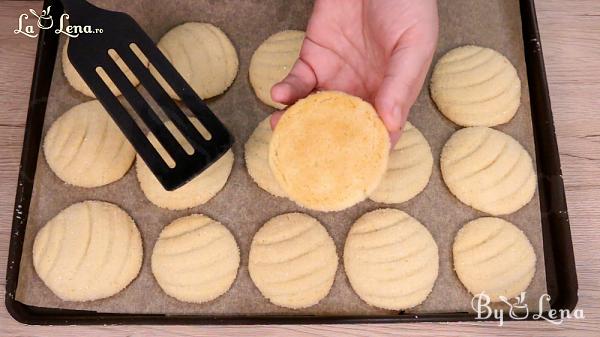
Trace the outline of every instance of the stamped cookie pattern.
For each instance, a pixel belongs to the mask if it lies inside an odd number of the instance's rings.
[[[303,31],[291,30],[285,30],[272,35],[257,48],[252,57],[249,70],[249,80],[258,98],[264,103],[270,106],[280,109],[286,107],[283,104],[273,101],[270,94],[272,86],[285,78],[288,74],[298,58],[305,34]]]
[[[472,295],[476,295],[482,292],[486,293],[492,301],[499,301],[501,295],[511,299],[526,290],[535,274],[536,256],[532,246],[525,234],[514,225],[502,219],[489,217],[484,217],[469,222],[460,229],[455,238],[453,248],[454,267],[460,280]]]
[[[131,166],[135,157],[135,151],[131,145],[103,107],[99,101],[95,100],[77,105],[66,112],[52,124],[45,137],[43,147],[45,158],[53,172],[62,180],[75,186],[91,188],[109,184],[123,177]]]
[[[231,232],[221,224],[203,215],[196,214],[177,219],[163,229],[153,249],[151,266],[152,272],[162,289],[169,295],[183,302],[202,303],[212,300],[225,293],[232,285],[236,277],[240,261],[239,249]]]
[[[67,207],[48,222],[36,235],[33,246],[33,262],[35,270],[44,283],[61,299],[67,301],[89,301],[109,297],[123,290],[137,275],[141,267],[143,253],[140,233],[131,217],[116,205],[100,201],[84,201]]]
[[[237,74],[239,62],[235,48],[223,31],[209,23],[188,22],[173,28],[162,37],[158,43],[158,47],[197,94],[203,99],[207,99],[223,93],[233,82]],[[179,99],[177,95],[160,75],[156,68],[150,65],[150,71],[158,80],[172,98]]]
[[[433,168],[433,158],[430,146],[425,138],[418,129],[413,126],[410,122],[407,122],[403,130],[401,137],[390,153],[387,171],[378,187],[369,197],[371,200],[384,203],[401,203],[409,200],[421,192],[428,184]]]
[[[294,309],[308,307],[316,304],[328,294],[334,280],[338,264],[335,244],[323,226],[315,219],[307,215],[299,213],[289,213],[275,217],[263,225],[255,235],[252,241],[249,257],[249,272],[254,283],[264,296],[277,305]]]
[[[520,104],[521,92],[521,83],[515,68],[506,57],[494,50],[477,46],[470,45],[457,48],[450,51],[439,60],[433,70],[430,87],[431,95],[439,109],[448,119],[461,126],[494,126],[510,121],[517,111]]]
[[[459,130],[452,135],[443,148],[440,162],[443,179],[451,192],[464,203],[478,210],[494,215],[499,215],[513,213],[528,203],[534,195],[537,184],[537,179],[531,157],[521,144],[508,135],[496,130],[485,127],[472,127]]]
[[[344,266],[346,274],[352,287],[362,300],[373,306],[393,310],[400,310],[413,307],[423,302],[431,292],[438,275],[439,261],[438,248],[433,238],[427,229],[415,219],[401,211],[393,209],[380,209],[368,213],[359,218],[351,228],[344,247]]]

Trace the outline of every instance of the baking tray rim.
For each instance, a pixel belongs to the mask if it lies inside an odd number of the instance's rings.
[[[196,324],[220,325],[225,324],[327,324],[425,322],[480,321],[474,313],[463,312],[415,314],[400,312],[396,315],[359,316],[353,315],[238,315],[229,316],[99,313],[94,311],[36,307],[24,304],[15,299],[22,251],[40,144],[45,111],[58,48],[58,35],[48,30],[42,30],[39,35],[19,172],[7,265],[5,303],[8,312],[17,322],[36,325],[52,325],[137,324],[191,325]],[[528,78],[538,173],[538,181],[542,219],[542,229],[548,293],[551,297],[550,308],[574,310],[578,299],[578,287],[567,207],[544,64],[534,0],[519,0],[521,15],[525,56]],[[54,0],[44,0],[43,9],[51,4],[58,9],[53,15],[57,15],[63,12],[61,4]],[[503,320],[513,320],[507,314]],[[543,312],[543,316],[548,317],[548,312]],[[533,319],[531,314],[526,320]],[[496,320],[492,317],[485,320]]]

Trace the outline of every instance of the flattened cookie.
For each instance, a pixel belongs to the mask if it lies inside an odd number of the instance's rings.
[[[68,41],[67,39],[62,51],[62,63],[63,71],[68,82],[73,88],[87,96],[96,98],[95,96],[89,87],[81,77],[78,72],[69,60],[67,51],[68,45]],[[139,81],[133,73],[125,64],[121,58],[117,56],[116,62],[120,69],[124,69],[124,73],[134,87],[138,85]],[[100,77],[103,78],[108,87],[115,96],[120,96],[121,92],[111,80],[105,75],[101,74]],[[149,61],[145,57],[144,55],[136,51],[135,53],[145,66],[148,66]]]
[[[527,151],[514,139],[508,135],[496,130],[485,127],[472,127],[459,130],[452,135],[443,148],[440,162],[443,179],[451,192],[462,202],[478,210],[494,215],[508,214],[517,211],[531,200],[535,192],[537,184],[536,176],[531,158]]]
[[[377,187],[387,168],[390,144],[388,132],[372,106],[359,98],[335,91],[323,91],[311,95],[295,103],[283,115],[273,133],[269,151],[269,163],[272,171],[279,184],[289,198],[304,207],[321,211],[338,211],[350,207],[363,200]]]
[[[362,300],[373,306],[393,310],[400,310],[413,307],[423,302],[431,291],[437,278],[439,265],[438,247],[430,233],[425,227],[412,217],[401,211],[393,209],[380,209],[365,214],[357,220],[350,230],[344,248],[344,268],[352,287]]]
[[[77,105],[66,112],[52,124],[45,137],[43,147],[45,158],[53,172],[62,180],[72,185],[89,188],[105,185],[120,179],[129,169],[135,157],[135,152],[133,148],[101,104],[96,100]]]
[[[315,219],[307,215],[299,213],[288,213],[273,218],[263,225],[255,235],[252,241],[249,256],[249,273],[254,283],[263,295],[273,303],[280,306],[296,309],[308,307],[316,304],[328,294],[333,283],[338,265],[338,260],[335,244],[323,226]]]
[[[502,219],[490,217],[484,217],[472,221],[463,226],[456,235],[453,246],[454,267],[460,280],[471,294],[475,295],[485,292],[492,301],[500,301],[499,296],[514,297],[527,289],[535,273],[536,256],[532,246],[528,239],[522,231],[512,224]]]
[[[517,111],[520,104],[521,90],[521,83],[515,68],[506,57],[494,50],[477,46],[470,45],[457,48],[450,51],[438,61],[433,71],[430,88],[432,97],[439,109],[448,119],[461,126],[494,126],[510,121]]]
[[[422,191],[427,185],[432,172],[433,164],[433,158],[429,144],[418,129],[414,127],[411,123],[407,122],[405,126],[401,137],[391,152],[387,170],[381,182],[377,188],[369,197],[371,200],[384,203],[401,203],[410,200]]]
[[[260,123],[249,138],[245,145],[245,159],[248,172],[257,185],[273,195],[280,197],[285,197],[285,193],[279,185],[272,172],[268,161],[269,145],[272,135],[272,131],[270,123],[270,115]]]
[[[109,297],[121,291],[137,276],[141,267],[143,253],[140,233],[131,217],[116,205],[100,201],[84,201],[67,207],[50,220],[36,235],[33,247],[33,264],[36,272],[49,289],[61,299],[67,301],[90,301]]]
[[[231,85],[237,74],[239,61],[234,46],[225,34],[218,28],[208,23],[188,22],[173,28],[162,37],[157,45],[170,62],[201,98],[206,99],[216,96],[222,93]],[[177,95],[164,80],[156,69],[150,64],[150,70],[173,99],[180,99]]]
[[[249,79],[257,97],[264,103],[270,106],[280,109],[286,107],[283,104],[273,101],[270,93],[272,86],[285,78],[288,74],[298,58],[305,34],[303,31],[291,30],[285,30],[272,35],[257,48],[252,57],[249,70]]]
[[[141,188],[147,198],[154,204],[160,207],[173,210],[179,210],[193,207],[205,203],[212,198],[224,187],[230,174],[234,160],[233,152],[230,150],[221,157],[221,158],[200,174],[184,185],[177,189],[172,191],[166,191],[142,159],[138,155],[136,161],[136,166],[137,176]],[[149,139],[167,163],[174,163],[168,155],[166,151],[158,141],[154,135],[150,135]],[[185,139],[172,122],[169,121],[164,124],[174,135],[177,140],[183,143]],[[183,147],[187,152],[191,152],[192,148],[190,144],[184,143]],[[191,122],[198,127],[202,124],[195,118],[190,118]]]
[[[162,230],[153,250],[151,263],[152,271],[161,288],[169,295],[181,301],[195,303],[203,303],[214,299],[228,291],[236,277],[240,261],[239,249],[233,236],[229,230],[221,224],[203,215],[195,214],[175,220]]]

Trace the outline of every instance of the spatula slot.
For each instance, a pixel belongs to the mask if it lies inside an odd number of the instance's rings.
[[[196,116],[200,122],[198,125],[187,124],[185,127],[177,122],[176,118],[172,118],[173,122],[187,139],[196,139],[197,136],[196,131],[206,141],[212,140],[212,136],[198,114],[202,112],[195,113],[186,103],[189,99],[189,95],[195,96],[195,93],[191,92],[184,95],[178,94],[169,83],[177,82],[178,79],[171,78],[165,79],[164,71],[168,73],[171,69],[176,72],[176,71],[170,63],[162,61],[167,61],[166,56],[162,55],[163,60],[158,57],[154,57],[151,55],[147,55],[136,43],[130,43],[129,48],[134,54],[143,55],[149,60],[149,68],[152,67],[157,71],[153,73],[148,72],[149,77],[152,78],[152,82],[146,89],[152,96],[155,102],[160,106],[166,106],[161,103],[168,103],[167,108],[169,108],[172,104],[175,108],[174,114],[167,114],[171,117],[192,116]],[[176,96],[181,99],[180,104],[176,104],[174,100],[167,93],[168,89]],[[207,144],[192,144],[196,149],[201,148]],[[190,126],[193,128],[193,133],[187,132],[192,130],[185,130]],[[185,83],[187,88],[191,88],[189,84]],[[159,99],[164,99],[169,102],[164,102]],[[156,94],[160,92],[159,98]],[[141,82],[147,83],[145,80]],[[158,88],[154,87],[156,84]],[[185,113],[181,110],[185,110]]]
[[[209,141],[212,139],[212,135],[210,133],[199,120],[196,119],[197,122],[193,124],[197,131],[202,135],[205,140]],[[178,104],[185,114],[189,116],[194,116],[194,115],[190,109],[184,104]]]
[[[130,81],[133,85],[134,81],[135,83],[139,83],[139,80],[122,59],[115,50],[111,48],[111,49],[108,50],[109,57],[110,56],[119,68],[126,76]],[[146,63],[148,62],[142,59],[142,62]],[[144,57],[143,55],[140,56]]]
[[[150,109],[154,111],[162,121],[169,121],[168,116],[152,97],[145,89],[142,84],[138,90],[138,91],[149,104]],[[188,155],[193,155],[195,151],[193,147],[176,127],[174,130],[166,128],[182,147]],[[131,74],[134,76],[126,63],[123,62],[116,50],[112,48],[108,50],[108,54],[124,74]],[[160,144],[156,144],[162,151],[158,150],[161,154],[165,154],[167,156],[162,156],[166,163],[171,168],[175,168],[176,163]],[[139,49],[133,53],[145,64],[148,64],[145,56]],[[133,107],[130,111],[134,111]]]
[[[187,155],[181,146],[166,127],[150,106],[146,100],[131,83],[107,51],[107,58],[102,67],[101,67],[113,81],[119,89],[131,107],[137,114],[145,125],[155,136],[158,141],[173,160],[176,162]],[[139,66],[147,70],[137,57],[134,56]],[[134,72],[137,65],[127,62]]]

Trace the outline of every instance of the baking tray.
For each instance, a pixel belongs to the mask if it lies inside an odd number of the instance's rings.
[[[27,305],[15,300],[23,244],[44,120],[44,116],[58,47],[58,36],[51,31],[42,30],[39,37],[19,175],[9,253],[5,302],[8,311],[18,321],[30,324],[250,324],[363,323],[475,320],[475,314],[466,312],[413,314],[400,312],[396,315],[374,316],[263,315],[239,315],[231,316],[197,315],[127,314],[110,314],[91,311],[46,308]],[[521,0],[520,5],[525,55],[529,87],[539,184],[543,244],[547,289],[552,299],[550,305],[551,309],[573,309],[577,301],[577,283],[567,210],[545,73],[533,0]],[[62,11],[61,5],[54,1],[45,0],[44,9],[52,2],[54,18],[56,22]]]

